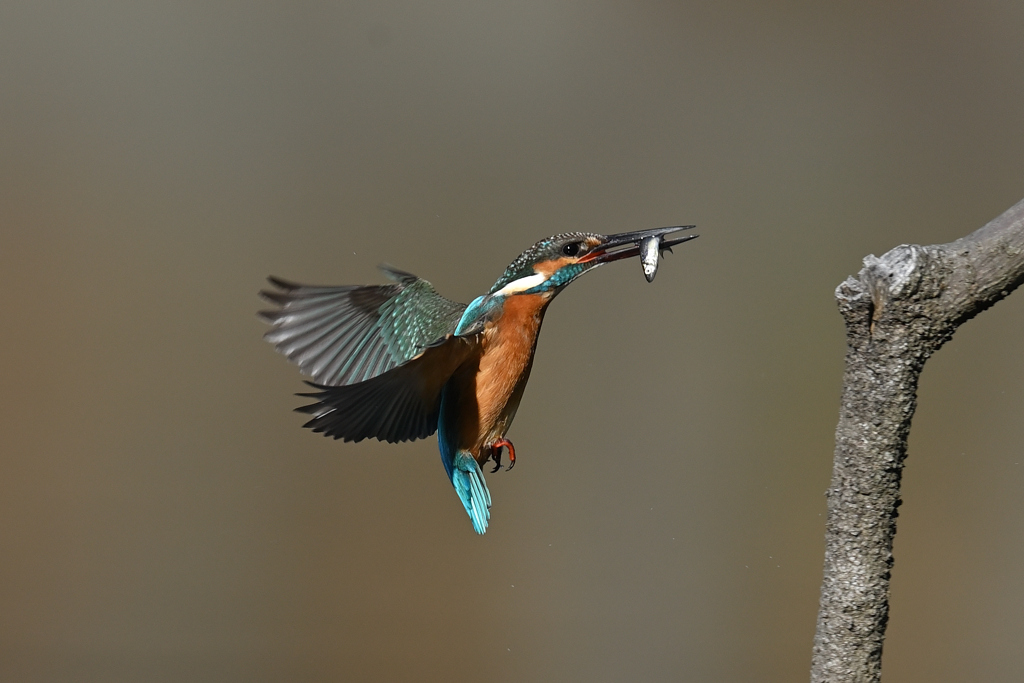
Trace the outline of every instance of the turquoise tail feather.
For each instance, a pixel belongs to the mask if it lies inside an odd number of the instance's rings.
[[[490,515],[491,497],[479,464],[468,451],[457,448],[453,436],[456,430],[452,427],[456,414],[453,409],[457,409],[458,387],[449,382],[442,393],[440,416],[438,424],[438,442],[442,463],[477,533],[484,534],[487,528]]]
[[[481,469],[476,461],[468,452],[459,451],[454,458],[451,480],[457,493],[473,523],[474,530],[479,534],[485,533],[490,516],[491,498]]]

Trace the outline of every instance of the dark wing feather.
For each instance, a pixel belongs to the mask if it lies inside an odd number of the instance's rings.
[[[424,438],[434,433],[437,428],[442,389],[455,370],[479,350],[479,336],[457,337],[449,335],[404,364],[363,382],[342,386],[327,386],[309,383],[320,391],[298,395],[314,398],[318,402],[295,409],[314,416],[304,426],[327,436],[356,442],[369,438],[395,442]]]
[[[265,299],[278,305],[280,309],[260,312],[260,317],[274,327],[263,336],[318,384],[328,386],[356,384],[385,373],[411,359],[424,347],[454,332],[466,306],[441,297],[428,282],[408,273],[382,266],[385,273],[395,283],[381,286],[306,286],[271,277],[269,281],[279,290],[260,292]]]

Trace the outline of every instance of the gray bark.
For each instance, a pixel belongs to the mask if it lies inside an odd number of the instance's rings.
[[[879,258],[868,255],[858,276],[848,278],[835,290],[839,308],[845,320],[848,346],[831,484],[827,492],[828,509],[824,575],[814,644],[811,683],[840,682],[866,683],[880,681],[882,648],[888,616],[888,602],[893,542],[900,499],[900,482],[920,372],[928,358],[952,336],[957,327],[1004,297],[1024,280],[1024,199],[981,229],[950,244],[927,246],[901,245]]]

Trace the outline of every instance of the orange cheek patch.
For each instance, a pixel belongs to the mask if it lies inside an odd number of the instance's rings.
[[[577,262],[577,259],[565,257],[539,263],[534,266],[535,272],[542,274],[546,277],[550,277],[563,266]]]

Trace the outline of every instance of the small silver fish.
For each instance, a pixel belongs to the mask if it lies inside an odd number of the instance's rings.
[[[660,252],[660,236],[651,236],[643,239],[639,247],[642,266],[645,277],[648,282],[653,282],[658,268]]]

